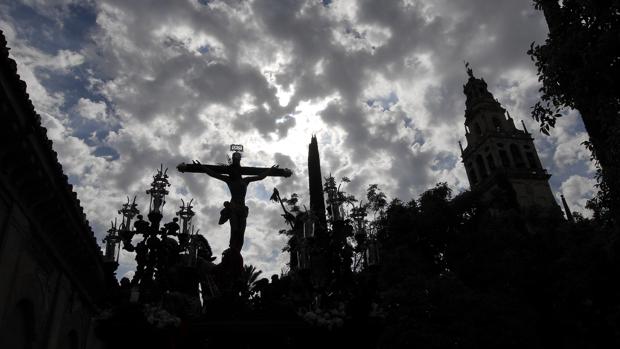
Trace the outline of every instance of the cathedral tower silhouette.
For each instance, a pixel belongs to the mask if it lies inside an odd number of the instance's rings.
[[[308,157],[309,192],[310,196],[310,209],[317,218],[321,230],[326,227],[326,212],[322,178],[318,145],[316,137],[313,135],[309,144]]]
[[[484,79],[475,78],[472,71],[468,66],[467,72],[470,77],[464,87],[466,98],[465,125],[467,144],[465,149],[461,148],[463,161],[472,191],[476,191],[482,195],[483,200],[491,200],[496,198],[494,193],[509,191],[520,208],[540,208],[552,211],[560,211],[547,180],[552,176],[542,166],[533,142],[533,138],[522,121],[523,130],[517,129],[512,118],[487,89],[487,85]]]

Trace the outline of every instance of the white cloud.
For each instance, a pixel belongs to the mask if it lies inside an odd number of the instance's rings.
[[[76,52],[68,50],[60,50],[56,56],[51,60],[49,66],[58,69],[66,69],[74,67],[81,65],[84,61],[84,56]]]
[[[413,2],[334,1],[327,7],[316,1],[264,2],[210,2],[206,7],[195,1],[165,1],[145,2],[103,0],[92,6],[93,18],[83,42],[75,42],[69,47],[47,43],[54,50],[44,50],[29,34],[17,19],[0,16],[29,92],[43,119],[67,173],[77,180],[76,189],[100,238],[125,196],[137,194],[142,212],[149,209],[145,193],[154,170],[162,163],[168,167],[173,185],[165,211],[169,219],[182,198],[196,197],[196,224],[211,242],[217,256],[228,244],[228,227],[215,224],[223,201],[229,197],[225,185],[205,176],[176,173],[175,165],[195,159],[210,163],[225,162],[228,143],[245,144],[244,164],[268,166],[276,160],[294,165],[295,175],[289,179],[267,179],[262,185],[268,193],[276,185],[285,196],[296,191],[307,199],[307,145],[312,134],[318,135],[323,175],[350,176],[355,180],[346,189],[361,197],[367,184],[378,183],[389,196],[407,200],[442,180],[460,190],[468,188],[457,141],[463,139],[465,71],[461,61],[470,61],[477,76],[485,77],[490,89],[517,120],[523,119],[532,133],[544,164],[555,171],[553,178],[564,180],[560,187],[577,211],[582,209],[593,180],[583,173],[570,177],[572,167],[587,165],[588,154],[578,145],[584,137],[583,127],[570,118],[561,119],[549,138],[536,133],[538,126],[529,116],[531,106],[538,97],[536,71],[525,52],[532,41],[543,41],[547,31],[542,17],[528,2],[471,0],[466,3],[442,0],[425,3]],[[259,185],[253,185],[247,194],[251,209],[244,252],[247,263],[255,264],[268,275],[279,272],[287,255],[279,253],[285,241],[276,232],[285,227],[276,206],[257,198]],[[50,71],[71,79],[80,73],[86,92],[45,85]],[[71,8],[61,1],[39,12],[65,29]],[[130,269],[134,257],[122,254],[122,268]],[[119,156],[104,155],[115,151]]]
[[[106,103],[103,101],[96,102],[86,98],[80,98],[77,103],[75,107],[76,111],[84,118],[101,122],[109,122]]]
[[[554,154],[553,158],[559,168],[574,164],[578,162],[584,162],[588,160],[590,156],[589,152],[582,143],[588,139],[586,132],[577,132],[579,133],[572,134],[571,137],[558,145]]]
[[[577,175],[572,175],[565,181],[561,185],[560,189],[568,203],[571,211],[576,211],[581,213],[585,216],[591,216],[591,212],[585,208],[586,202],[594,196],[596,180],[592,178],[589,178]]]

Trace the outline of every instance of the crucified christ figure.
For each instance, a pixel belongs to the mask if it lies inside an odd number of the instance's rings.
[[[223,225],[226,221],[230,221],[231,232],[229,246],[233,251],[240,252],[244,241],[244,236],[246,225],[246,221],[248,214],[248,208],[245,204],[245,200],[248,184],[255,181],[259,181],[269,176],[279,176],[288,177],[293,173],[287,169],[279,169],[276,164],[270,168],[263,168],[243,167],[240,165],[241,157],[241,153],[235,152],[232,157],[232,164],[226,166],[204,165],[196,162],[193,164],[182,164],[178,166],[179,172],[190,172],[205,173],[210,176],[225,182],[228,186],[231,196],[230,201],[224,202],[224,208],[221,212],[220,218],[218,223]],[[243,177],[243,175],[252,174],[255,176]]]

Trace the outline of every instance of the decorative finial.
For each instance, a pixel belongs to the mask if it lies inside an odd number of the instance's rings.
[[[528,134],[528,131],[525,124],[523,120],[521,120],[522,126],[525,133]]]
[[[169,194],[168,190],[166,188],[171,186],[168,180],[167,169],[168,168],[164,169],[162,164],[153,177],[153,181],[150,189],[145,192],[151,196],[151,203],[149,212],[156,212],[161,213],[161,208],[165,203],[165,196]]]
[[[561,194],[561,199],[564,209],[566,217],[568,222],[573,223],[575,223],[575,221],[571,211],[563,194]]]
[[[474,78],[473,73],[473,71],[470,66],[469,62],[465,61],[464,62],[466,69],[467,73],[470,78]]]

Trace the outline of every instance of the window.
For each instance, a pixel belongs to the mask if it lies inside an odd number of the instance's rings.
[[[516,167],[519,168],[523,168],[525,167],[525,163],[523,158],[521,154],[521,152],[516,144],[511,144],[510,147],[510,152]]]
[[[478,181],[478,179],[475,171],[471,162],[466,166],[466,167],[472,184],[476,184]]]
[[[538,167],[533,153],[531,152],[526,152],[526,157],[530,168],[535,169]]]
[[[486,157],[487,163],[491,171],[495,169],[496,168],[493,156],[491,155],[493,154],[488,154]]]
[[[499,150],[499,153],[502,167],[506,168],[510,168],[510,161],[507,152],[504,150]]]
[[[494,128],[497,132],[501,132],[502,130],[502,128],[501,123],[497,117],[493,117],[492,120]]]
[[[482,135],[482,131],[480,125],[478,123],[474,123],[474,129],[477,135]]]
[[[484,161],[481,155],[477,155],[476,158],[476,164],[478,172],[481,176],[483,179],[489,176],[488,175],[484,162]]]

